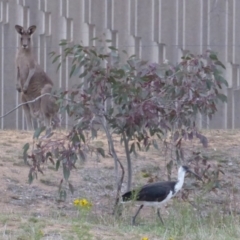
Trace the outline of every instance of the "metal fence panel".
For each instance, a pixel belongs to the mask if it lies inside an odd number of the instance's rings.
[[[220,59],[227,65],[226,77],[229,83],[229,87],[226,91],[230,103],[219,105],[219,111],[210,123],[205,117],[199,123],[201,127],[210,128],[239,128],[238,103],[240,48],[240,32],[238,31],[239,13],[240,2],[235,0],[125,0],[63,0],[59,1],[47,0],[0,0],[0,115],[2,115],[15,107],[19,102],[19,96],[15,88],[16,78],[15,59],[18,43],[17,33],[14,28],[15,23],[27,27],[34,24],[38,26],[33,38],[35,54],[38,61],[54,82],[56,88],[69,88],[80,79],[68,79],[69,64],[67,63],[62,66],[59,72],[56,72],[56,65],[51,64],[48,53],[52,51],[62,52],[62,48],[57,45],[61,39],[67,39],[76,43],[81,41],[85,44],[91,44],[90,39],[103,33],[113,40],[113,44],[119,48],[127,51],[131,54],[135,54],[144,59],[159,62],[166,60],[176,63],[185,50],[190,50],[195,53],[200,53],[208,49],[218,51]],[[0,129],[26,129],[22,109],[19,109],[0,120]],[[63,119],[68,124],[67,116]]]

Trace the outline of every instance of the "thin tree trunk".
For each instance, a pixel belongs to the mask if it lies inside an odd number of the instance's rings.
[[[124,168],[121,162],[118,158],[114,147],[112,136],[110,133],[108,125],[105,118],[102,117],[101,119],[103,127],[107,136],[109,147],[110,154],[113,156],[115,165],[115,173],[117,188],[116,198],[113,210],[113,214],[115,214],[116,209],[119,202],[121,191],[121,189],[125,173]],[[121,177],[118,181],[118,164],[120,165],[122,172]]]
[[[129,147],[128,142],[129,144],[129,139],[127,139],[125,134],[123,131],[123,139],[125,150],[126,155],[127,159],[127,174],[128,172],[127,181],[127,191],[130,191],[131,190],[132,180],[132,165],[131,160]]]
[[[121,188],[123,181],[125,173],[124,168],[120,160],[117,158],[117,160],[121,168],[122,172],[121,179],[120,177],[119,183],[117,189],[116,198],[113,210],[113,215],[115,215],[115,211],[116,212],[120,197],[121,193]]]
[[[109,149],[110,153],[112,156],[114,160],[114,167],[116,183],[116,187],[118,188],[119,184],[119,176],[118,165],[118,161],[119,161],[116,153],[115,150],[112,137],[110,133],[110,131],[107,123],[105,118],[103,117],[101,117],[102,125],[106,134],[108,141]]]

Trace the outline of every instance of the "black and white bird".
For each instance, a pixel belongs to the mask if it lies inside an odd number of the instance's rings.
[[[156,208],[157,208],[157,214],[163,225],[163,221],[160,215],[160,211],[159,210],[160,206],[168,201],[177,194],[178,191],[183,187],[185,175],[188,171],[192,173],[198,178],[201,180],[200,176],[199,176],[193,172],[186,166],[180,166],[178,170],[178,180],[176,181],[157,182],[148,184],[143,186],[138,189],[135,189],[126,193],[122,195],[122,202],[135,201],[141,204],[140,205],[140,206],[133,218],[132,221],[133,226],[135,224],[135,220],[140,211],[143,207],[144,206],[152,206]]]

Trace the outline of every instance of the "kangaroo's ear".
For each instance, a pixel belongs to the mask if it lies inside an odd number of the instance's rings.
[[[19,26],[20,25],[15,25],[15,28],[17,32],[21,35],[22,35],[24,31],[23,27]]]
[[[30,35],[34,33],[37,27],[34,25],[32,26],[30,26],[27,31],[29,33],[27,34],[31,34]]]

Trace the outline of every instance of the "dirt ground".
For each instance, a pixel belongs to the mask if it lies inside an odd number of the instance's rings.
[[[88,156],[86,162],[78,165],[77,169],[71,172],[70,181],[73,185],[75,190],[73,195],[69,191],[65,202],[58,202],[58,186],[62,176],[62,169],[56,171],[54,166],[50,162],[44,166],[44,175],[39,174],[37,179],[30,185],[28,183],[28,177],[29,167],[24,164],[22,156],[22,147],[27,142],[32,143],[32,133],[21,131],[0,131],[0,207],[1,211],[0,220],[0,231],[6,233],[6,221],[3,220],[11,215],[11,221],[7,220],[7,229],[13,234],[16,228],[22,227],[19,224],[19,216],[30,216],[36,218],[63,217],[77,217],[76,209],[73,204],[74,199],[79,198],[87,198],[93,205],[91,217],[92,222],[99,220],[106,221],[106,216],[111,215],[113,208],[115,196],[115,186],[114,165],[113,160],[109,155],[105,158],[93,156]],[[211,202],[220,207],[223,211],[240,213],[239,199],[240,187],[240,173],[239,169],[240,145],[240,130],[226,131],[211,130],[205,132],[209,142],[209,147],[204,149],[197,143],[186,145],[189,151],[201,151],[203,155],[207,157],[210,164],[220,164],[224,174],[220,174],[220,187],[205,196],[209,201],[204,205],[208,206]],[[163,180],[167,180],[167,171],[165,167],[166,162],[169,160],[161,146],[159,150],[153,149],[147,152],[138,152],[138,156],[133,156],[133,186],[147,183],[150,177]],[[113,239],[114,234],[110,231],[106,232],[106,226],[100,225],[94,229],[94,234],[98,236],[96,239]],[[58,223],[60,225],[55,224],[44,226],[45,239],[50,239],[45,236],[57,229],[65,230],[66,225]],[[122,146],[119,144],[117,151],[121,160],[126,163]],[[124,215],[129,222],[131,218],[131,214],[135,211],[135,208],[129,212],[125,212]],[[95,142],[102,141],[104,149],[108,148],[103,136]],[[151,211],[148,209],[143,209],[143,215],[150,216]],[[124,193],[126,187],[126,180],[121,188]],[[5,239],[25,239],[23,238],[2,238]],[[51,239],[63,239],[56,236]]]

